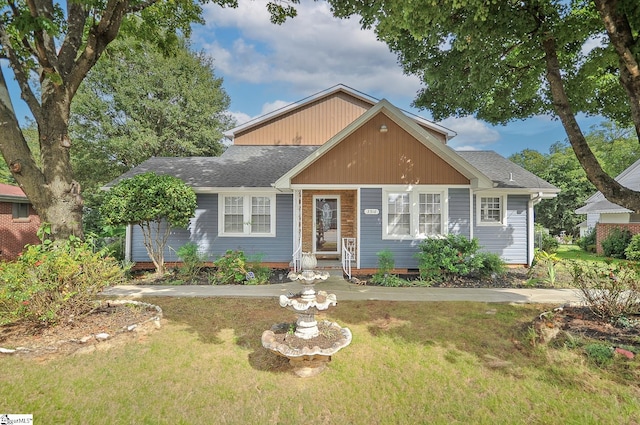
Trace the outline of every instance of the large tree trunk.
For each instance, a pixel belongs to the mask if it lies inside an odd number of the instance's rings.
[[[82,237],[82,201],[78,184],[73,181],[69,151],[68,126],[70,102],[59,87],[48,87],[54,84],[43,84],[43,118],[39,127],[42,169],[39,168],[24,138],[13,110],[4,78],[0,70],[0,149],[16,180],[27,196],[43,222],[51,223],[52,235],[55,239],[62,239],[72,235]]]
[[[636,212],[640,212],[640,193],[629,189],[621,185],[604,171],[589,146],[576,120],[575,115],[570,105],[569,99],[565,91],[558,58],[556,42],[551,34],[542,42],[545,55],[545,59],[547,72],[546,77],[549,84],[555,110],[559,117],[567,134],[569,141],[578,160],[586,173],[587,177],[608,200]]]

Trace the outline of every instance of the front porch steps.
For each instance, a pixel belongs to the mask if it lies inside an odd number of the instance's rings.
[[[333,277],[334,276],[343,278],[343,271],[341,261],[336,259],[318,259],[316,269],[326,271]]]

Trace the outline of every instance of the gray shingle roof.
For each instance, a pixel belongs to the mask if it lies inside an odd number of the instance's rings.
[[[532,189],[559,190],[558,188],[493,151],[456,151],[460,156],[492,180],[493,180],[497,188]]]
[[[153,157],[109,183],[106,187],[111,187],[119,181],[149,171],[178,177],[194,188],[239,187],[250,187],[261,188],[270,187],[279,178],[316,150],[319,146],[252,146],[232,145],[219,157],[188,157],[184,158],[166,157]],[[496,153],[492,151],[459,151],[460,156],[496,183],[497,188],[558,190],[557,188]]]
[[[219,157],[187,157],[183,158],[167,157],[153,157],[109,183],[106,187],[111,187],[119,181],[148,171],[175,176],[181,179],[190,186],[196,188],[235,187],[269,187],[281,176],[313,152],[318,146],[238,146],[232,145]]]
[[[624,213],[632,211],[607,200],[602,193],[599,191],[586,200],[584,206],[576,210],[574,212],[578,214],[597,213]],[[617,176],[615,180],[619,182],[622,185],[633,190],[640,191],[640,160],[638,160]]]

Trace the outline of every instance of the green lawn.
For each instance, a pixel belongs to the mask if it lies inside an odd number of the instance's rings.
[[[605,266],[608,263],[612,263],[627,262],[627,260],[610,258],[595,254],[596,253],[590,253],[583,250],[577,245],[559,245],[556,255],[563,260],[583,261]]]
[[[292,321],[294,314],[278,306],[276,299],[158,298],[144,300],[162,306],[165,319],[163,328],[133,342],[101,351],[43,362],[15,357],[0,357],[2,380],[0,387],[0,413],[33,413],[34,423],[77,424],[387,424],[466,423],[483,424],[609,424],[634,423],[640,416],[639,360],[616,360],[615,366],[602,369],[592,365],[580,351],[546,347],[535,344],[528,326],[546,306],[471,303],[339,302],[326,317],[352,329],[353,343],[335,355],[327,370],[315,378],[300,379],[291,374],[282,359],[261,348],[260,335],[273,324]]]

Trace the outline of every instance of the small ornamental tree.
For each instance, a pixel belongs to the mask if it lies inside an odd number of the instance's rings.
[[[101,208],[101,214],[105,223],[109,225],[138,224],[142,230],[144,244],[158,274],[164,274],[165,270],[164,259],[164,250],[172,227],[187,227],[190,218],[194,217],[196,205],[196,196],[194,191],[181,180],[175,177],[147,172],[128,179],[123,180],[109,190]]]

